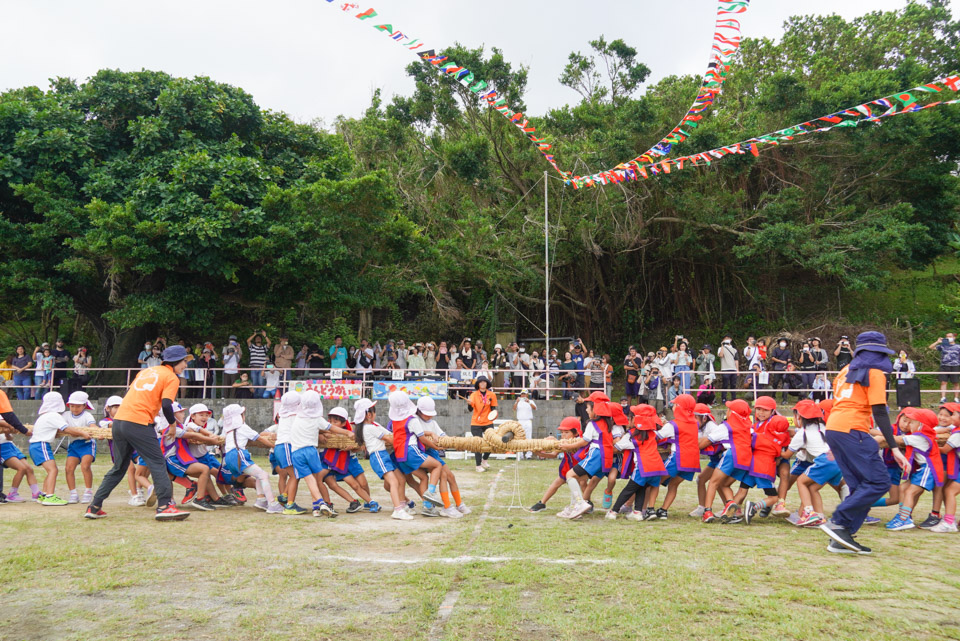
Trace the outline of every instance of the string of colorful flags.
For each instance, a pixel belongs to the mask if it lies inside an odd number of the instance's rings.
[[[719,0],[713,45],[709,63],[696,99],[679,124],[658,143],[634,159],[588,176],[576,176],[561,169],[552,153],[552,144],[542,137],[524,114],[511,109],[505,98],[484,80],[476,77],[472,71],[432,49],[424,49],[426,44],[384,21],[374,8],[363,9],[355,2],[339,2],[340,9],[369,24],[419,57],[424,63],[433,65],[443,75],[451,77],[516,126],[534,145],[544,158],[564,179],[565,183],[577,188],[639,180],[692,167],[708,165],[727,157],[749,153],[757,157],[761,149],[793,140],[801,136],[855,126],[865,122],[878,123],[880,119],[945,105],[960,104],[960,100],[935,101],[923,104],[929,97],[945,90],[960,91],[960,76],[953,74],[936,81],[740,142],[677,158],[668,158],[676,145],[687,139],[690,134],[688,130],[698,128],[705,110],[713,104],[730,69],[729,62],[739,48],[742,39],[739,21],[729,16],[746,12],[750,0]]]

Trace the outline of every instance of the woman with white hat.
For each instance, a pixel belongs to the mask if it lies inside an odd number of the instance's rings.
[[[97,447],[96,442],[85,434],[71,439],[68,449],[65,467],[65,476],[69,492],[68,503],[89,503],[93,497],[92,481],[93,483],[92,464],[96,460]],[[90,411],[94,409],[86,392],[74,391],[67,399],[67,409],[62,415],[68,426],[74,428],[84,428],[97,427],[97,423]],[[79,498],[76,486],[75,471],[79,464],[85,485],[85,490],[83,496]]]

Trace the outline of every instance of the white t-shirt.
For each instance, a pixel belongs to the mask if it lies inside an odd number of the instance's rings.
[[[235,449],[246,449],[248,442],[257,440],[260,434],[244,423],[237,429],[225,435],[225,453]]]
[[[926,464],[926,457],[922,454],[928,451],[930,447],[930,443],[924,436],[917,434],[909,434],[903,436],[904,445],[914,447],[914,459],[917,464]]]
[[[59,432],[68,427],[67,423],[61,415],[55,412],[46,412],[35,421],[33,429],[33,434],[29,440],[30,443],[52,442]]]
[[[419,438],[424,434],[424,427],[421,421],[417,417],[413,417],[408,423],[407,428],[410,435],[408,439],[408,445],[416,446]]]
[[[797,430],[788,446],[789,450],[798,454],[798,459],[802,460],[813,461],[819,456],[829,451],[829,447],[825,441],[821,423],[808,425],[802,429]]]
[[[518,421],[527,420],[532,420],[533,416],[533,409],[536,409],[536,405],[528,399],[521,398],[518,401],[516,412],[516,417]]]
[[[661,358],[654,358],[653,362],[658,368],[663,378],[673,378],[673,362],[672,362],[669,354]]]
[[[383,439],[384,436],[391,437],[393,433],[377,423],[363,424],[363,438],[366,449],[371,454],[378,451],[382,451],[386,450],[386,445]]]
[[[760,356],[759,349],[755,346],[748,345],[744,347],[743,354],[747,364],[747,370],[752,369],[754,365],[760,362]]]
[[[614,445],[617,450],[623,451],[633,449],[635,446],[631,437],[629,434],[626,434],[617,440],[616,440]]]
[[[319,434],[320,430],[327,431],[330,429],[330,424],[324,417],[310,418],[297,416],[292,423],[290,430],[289,442],[293,451],[306,447],[317,447]]]
[[[693,362],[693,358],[691,357],[689,352],[678,352],[680,351],[669,354],[670,363],[675,367],[678,366],[685,366],[690,367]]]
[[[946,443],[949,447],[956,449],[960,449],[960,432],[952,434],[947,440]]]
[[[442,430],[436,420],[432,419],[426,422],[421,419],[417,419],[422,427],[423,433],[431,433],[437,437],[445,437],[446,433]]]
[[[295,416],[282,417],[278,420],[276,432],[277,435],[275,443],[278,445],[290,442],[293,424],[297,417]]]
[[[270,369],[265,372],[264,376],[265,384],[266,389],[270,390],[274,390],[278,387],[281,376],[281,372],[274,369]]]
[[[600,445],[599,444],[600,434],[593,421],[590,421],[584,430],[583,437],[589,444],[589,450],[599,449]]]
[[[172,429],[167,429],[165,434],[161,436],[161,448],[166,458],[169,458],[176,453],[175,440],[182,437],[186,432],[185,427],[179,424],[175,424]]]
[[[223,362],[225,374],[237,374],[240,358],[238,354],[234,353],[234,354],[225,356]]]
[[[676,431],[673,422],[671,421],[662,426],[656,433],[658,440],[665,439],[673,439],[676,435]],[[671,442],[670,447],[671,454],[676,451],[676,444]]]
[[[92,424],[96,425],[96,421],[90,412],[85,409],[80,415],[74,416],[69,409],[62,413],[62,416],[69,427],[86,428]],[[90,439],[85,439],[81,437],[71,437],[70,440],[71,443],[75,441],[89,442]]]
[[[729,444],[723,441],[728,440],[730,436],[729,429],[724,423],[718,424],[712,421],[708,421],[703,428],[703,436],[709,439],[711,443],[720,444],[723,449],[729,449]]]
[[[611,435],[614,440],[621,438],[625,434],[625,430],[623,426],[617,425],[615,424],[611,430]]]
[[[207,454],[209,450],[207,444],[198,443],[194,443],[187,441],[187,446],[190,453],[195,457],[201,457]],[[207,429],[212,420],[212,416],[208,421],[206,426],[202,427],[197,425],[191,421],[188,421],[184,426],[185,430],[188,431],[198,432],[202,429]]]

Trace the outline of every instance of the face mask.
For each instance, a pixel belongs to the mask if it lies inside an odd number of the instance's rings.
[[[955,338],[953,337],[948,337],[948,342],[952,344],[955,342]]]
[[[786,347],[786,343],[784,342],[780,342],[779,344],[780,348],[784,348]]]
[[[150,351],[152,347],[152,345],[148,343],[149,344],[145,344],[144,349]]]

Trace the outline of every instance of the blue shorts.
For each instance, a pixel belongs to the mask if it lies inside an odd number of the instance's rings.
[[[292,456],[292,446],[288,443],[276,445],[273,455],[275,460],[275,466],[283,469],[293,467]]]
[[[138,466],[142,466],[146,467],[147,465],[146,461],[138,454],[137,453],[136,459],[135,457],[134,461]]]
[[[8,459],[24,459],[26,458],[14,443],[7,441],[0,444],[0,463],[2,463]]]
[[[817,457],[811,467],[806,470],[805,475],[819,485],[823,486],[828,485],[838,485],[842,480],[842,473],[839,466],[835,460],[830,460],[827,452]]]
[[[887,468],[891,486],[900,486],[902,479],[902,469],[897,466]]]
[[[174,457],[170,457],[165,459],[167,471],[174,476],[180,478],[187,478],[187,467]]]
[[[636,473],[635,472],[631,479],[631,480],[638,485],[655,487],[659,485],[664,477],[659,475],[643,477]]]
[[[202,456],[196,458],[197,462],[207,466],[212,471],[215,473],[220,467],[220,462],[213,454],[207,453]]]
[[[72,457],[81,459],[85,456],[92,456],[95,461],[97,451],[96,442],[92,440],[76,440],[70,443],[67,452],[67,458]]]
[[[681,478],[687,481],[692,481],[694,477],[695,472],[678,472],[677,467],[677,458],[676,453],[671,453],[671,454],[665,464],[668,478]]]
[[[356,478],[364,474],[364,470],[357,457],[352,455],[349,460],[347,472],[342,474],[340,473],[335,473],[335,477],[338,482],[344,480],[348,477],[352,477]]]
[[[734,467],[735,458],[732,449],[728,449],[724,453],[719,464],[716,469],[717,469],[725,474],[729,477],[738,480],[743,481],[744,477],[748,476],[748,471],[739,469]]]
[[[808,469],[812,466],[813,462],[812,461],[796,460],[790,471],[790,475],[800,476]]]
[[[925,491],[933,491],[935,484],[935,477],[928,465],[923,465],[923,466],[913,471],[910,476],[910,483],[913,485],[922,487]]]
[[[715,469],[717,468],[723,455],[723,451],[712,455],[711,455],[707,464],[707,468]]]
[[[743,485],[750,488],[767,489],[772,489],[774,486],[771,480],[760,477],[747,473],[740,480]]]
[[[381,479],[389,472],[397,469],[391,457],[385,450],[371,452],[369,460],[372,469],[377,476]]]
[[[408,445],[406,453],[406,461],[396,461],[398,469],[404,474],[409,474],[421,467],[428,459],[425,453],[415,446]]]
[[[270,470],[275,470],[278,466],[277,460],[275,456],[275,452],[271,451],[268,455],[268,461],[270,465]]]
[[[223,467],[227,469],[234,475],[238,476],[242,474],[243,470],[253,465],[252,457],[247,450],[243,450],[234,449],[226,453]]]
[[[54,460],[53,451],[49,443],[45,442],[29,443],[29,453],[33,463],[36,466],[41,466],[45,461]]]
[[[324,470],[318,451],[315,447],[308,446],[299,449],[292,452],[292,462],[296,478],[301,479],[320,472]]]
[[[582,468],[588,477],[602,476],[602,451],[598,448],[591,448],[588,452],[587,456],[578,464],[578,467]],[[659,477],[650,477],[656,479],[659,483]]]
[[[439,451],[429,447],[426,451],[427,456],[434,459],[438,461],[443,465],[445,465],[445,461],[443,457]]]

